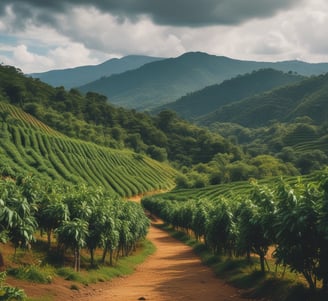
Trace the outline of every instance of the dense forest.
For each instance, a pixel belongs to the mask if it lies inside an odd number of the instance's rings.
[[[169,109],[174,111],[181,117],[193,121],[204,115],[206,121],[206,115],[215,111],[222,106],[232,103],[245,98],[251,96],[282,86],[303,80],[306,78],[291,71],[287,73],[273,69],[260,69],[228,79],[219,84],[208,86],[200,90],[189,93],[175,101],[153,109],[155,113],[165,109]]]
[[[110,76],[106,76],[84,85],[76,88],[85,93],[91,91],[106,95],[112,103],[117,105],[140,110],[150,110],[162,105],[172,102],[188,93],[196,91],[210,85],[219,84],[230,78],[264,68],[271,68],[285,72],[297,73],[304,76],[318,75],[328,71],[328,64],[324,63],[312,64],[299,61],[265,62],[236,60],[228,57],[212,55],[200,52],[189,52],[174,58],[169,58],[146,64],[138,68]]]
[[[253,127],[266,126],[275,121],[286,122],[292,122],[295,118],[300,117],[307,116],[312,119],[315,124],[320,124],[326,122],[328,114],[328,109],[326,100],[328,93],[328,73],[322,75],[308,78],[294,84],[287,85],[255,95],[249,96],[219,107],[213,112],[199,118],[199,122],[204,125],[208,125],[215,122],[233,122],[248,127]]]
[[[67,91],[62,87],[54,88],[38,80],[26,76],[14,67],[6,66],[0,66],[0,95],[1,101],[16,105],[58,131],[70,137],[89,141],[112,148],[121,149],[128,148],[138,153],[147,155],[156,160],[169,162],[183,173],[177,179],[177,185],[181,187],[202,187],[207,185],[235,181],[281,175],[298,175],[308,173],[322,167],[328,162],[326,142],[326,125],[316,123],[309,117],[297,117],[289,123],[283,123],[279,121],[273,121],[264,127],[254,128],[249,128],[233,123],[223,123],[219,122],[211,124],[211,130],[194,125],[180,118],[175,112],[168,110],[162,111],[156,115],[152,115],[111,105],[105,96],[90,91],[84,95],[75,89]],[[321,83],[325,77],[319,76],[306,81],[306,86],[320,87]],[[293,94],[296,88],[291,86],[277,90]],[[299,83],[297,87],[304,87]]]

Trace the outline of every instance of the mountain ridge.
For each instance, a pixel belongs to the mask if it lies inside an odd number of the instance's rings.
[[[188,120],[192,120],[201,116],[208,114],[221,106],[244,98],[256,94],[281,86],[291,83],[299,81],[305,78],[305,77],[291,73],[286,73],[273,69],[270,68],[266,69],[260,69],[252,72],[237,76],[231,79],[223,81],[222,83],[209,86],[202,89],[186,95],[171,103],[166,104],[153,110],[152,113],[157,113],[164,109],[174,110],[179,116]]]
[[[207,115],[200,117],[197,122],[203,125],[209,125],[216,122],[228,122],[237,123],[244,126],[250,127],[267,126],[273,119],[282,122],[290,121],[298,117],[306,116],[311,118],[315,124],[319,124],[325,122],[328,117],[328,108],[326,102],[328,95],[328,72],[327,74],[309,78],[297,83],[292,84],[256,95],[251,96],[236,102],[222,106],[215,111]]]
[[[305,76],[318,75],[328,71],[328,63],[309,63],[297,61],[271,62],[261,62],[237,60],[222,56],[208,55],[210,54],[199,52],[189,52],[178,57],[165,59],[145,64],[136,69],[126,71],[122,73],[105,77],[77,88],[84,93],[90,91],[100,93],[106,96],[110,102],[116,105],[139,110],[150,110],[154,108],[176,100],[184,95],[214,84],[218,84],[226,80],[242,74],[265,68],[271,68],[286,72],[295,72]]]
[[[117,73],[121,73],[131,69],[134,69],[146,63],[163,59],[159,57],[146,56],[140,55],[130,55],[120,58],[116,58],[110,59],[102,63],[95,65],[88,65],[70,68],[50,70],[46,72],[34,73],[28,74],[34,78],[38,78],[44,82],[49,84],[53,86],[62,86],[67,89],[76,87],[98,79],[104,76],[108,76]]]

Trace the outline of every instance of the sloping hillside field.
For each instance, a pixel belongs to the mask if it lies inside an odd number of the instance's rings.
[[[130,196],[153,190],[168,189],[174,186],[174,176],[177,172],[170,167],[144,156],[125,150],[124,151],[111,149],[75,139],[71,139],[50,128],[30,115],[25,113],[18,108],[5,103],[0,103],[1,122],[0,157],[0,166],[2,174],[10,176],[17,173],[42,175],[43,178],[47,177],[51,180],[65,181],[73,183],[84,183],[94,186],[102,186],[112,192],[122,196]]]

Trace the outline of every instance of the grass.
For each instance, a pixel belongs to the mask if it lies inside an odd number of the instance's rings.
[[[108,281],[116,277],[132,274],[134,271],[136,266],[141,263],[150,255],[155,252],[155,247],[149,240],[145,240],[141,242],[139,247],[135,254],[125,257],[120,258],[118,262],[113,267],[101,265],[98,268],[86,269],[79,272],[75,272],[72,268],[68,267],[58,268],[56,271],[57,275],[67,280],[74,281],[86,285],[93,283]]]
[[[51,283],[53,278],[55,274],[55,270],[53,267],[46,265],[47,266],[27,265],[25,266],[20,266],[16,268],[12,268],[8,270],[8,275],[10,275],[18,279],[24,280],[36,283]]]
[[[56,269],[56,274],[61,277],[67,280],[77,282],[86,285],[93,283],[102,282],[110,280],[116,277],[132,274],[134,271],[136,266],[141,263],[150,255],[155,252],[155,247],[149,240],[145,240],[140,243],[138,250],[130,256],[121,258],[112,268],[111,266],[101,265],[97,268],[88,269],[84,269],[79,272],[75,272],[71,267],[63,267]]]
[[[96,268],[89,268],[85,262],[84,266],[87,268],[83,268],[80,272],[75,272],[72,268],[67,266],[63,267],[58,267],[55,263],[54,265],[46,264],[42,264],[42,252],[44,258],[48,258],[43,248],[43,243],[38,243],[38,249],[34,252],[28,252],[18,251],[18,260],[14,263],[10,260],[12,249],[8,249],[6,253],[6,262],[10,263],[6,273],[11,276],[23,280],[35,283],[47,283],[50,285],[49,289],[50,289],[53,278],[60,277],[68,281],[68,285],[71,290],[79,290],[80,287],[87,286],[92,283],[103,282],[108,281],[116,277],[132,274],[135,270],[136,266],[141,263],[150,255],[155,252],[155,247],[150,241],[145,239],[139,243],[138,247],[136,252],[130,256],[120,258],[114,266],[100,265]],[[54,297],[50,294],[36,298],[27,298],[26,301],[52,301]],[[34,262],[41,262],[37,264]]]
[[[258,258],[252,256],[251,260],[241,257],[231,257],[215,255],[206,248],[205,245],[199,242],[182,232],[175,231],[171,226],[165,225],[159,225],[160,228],[166,231],[173,237],[192,247],[194,251],[201,259],[203,263],[211,268],[217,276],[223,279],[228,283],[237,288],[241,289],[243,296],[247,298],[253,299],[277,301],[324,301],[328,300],[327,295],[324,295],[320,292],[311,293],[306,286],[304,281],[300,275],[286,271],[284,278],[281,277],[283,268],[279,266],[277,270],[273,260],[268,260],[271,272],[261,273],[260,268],[260,264]]]

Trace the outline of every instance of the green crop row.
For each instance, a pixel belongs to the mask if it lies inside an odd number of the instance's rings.
[[[101,186],[121,196],[131,196],[153,190],[173,188],[176,171],[168,166],[141,155],[128,151],[114,150],[91,143],[69,138],[52,130],[42,123],[19,109],[4,103],[0,103],[0,110],[5,112],[2,122],[2,138],[0,144],[0,150],[4,156],[9,158],[7,165],[13,170],[28,174],[33,174],[55,180],[63,180],[74,184],[83,183],[93,186]],[[13,120],[19,122],[9,122]]]
[[[239,183],[232,185],[223,185],[213,188],[203,189],[201,193],[194,191],[178,191],[156,196],[142,198],[142,205],[149,211],[177,229],[193,235],[197,240],[204,243],[206,248],[216,254],[234,257],[246,256],[249,260],[252,254],[256,254],[260,260],[261,272],[265,273],[269,267],[266,256],[270,247],[274,249],[273,256],[277,270],[278,264],[302,275],[313,293],[319,286],[326,295],[328,291],[328,193],[328,169],[302,178],[273,179],[260,182],[254,180],[249,183]],[[315,300],[311,298],[307,300]]]

